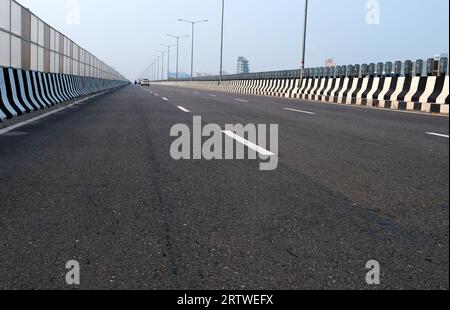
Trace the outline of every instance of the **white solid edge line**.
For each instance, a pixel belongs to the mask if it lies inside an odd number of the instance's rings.
[[[0,136],[11,131],[19,128],[29,124],[47,117],[51,115],[59,112],[73,106],[84,102],[95,97],[102,95],[112,90],[108,90],[108,91],[97,94],[94,95],[75,102],[67,105],[67,106],[60,108],[33,118],[16,124],[11,126],[0,130]]]
[[[226,131],[222,131],[223,133],[231,138],[244,145],[248,147],[257,152],[263,156],[275,156],[277,155],[273,153],[249,141],[237,135],[233,132],[225,130]]]
[[[439,137],[448,138],[449,138],[449,135],[442,134],[430,132],[428,132],[425,134]]]
[[[312,115],[316,115],[316,113],[307,111],[294,109],[290,108],[285,108],[285,110],[296,112],[306,114]]]
[[[191,112],[185,108],[181,106],[177,106],[177,108],[184,112],[189,113]]]
[[[240,102],[244,102],[248,103],[248,101],[247,100],[239,99],[233,99],[236,101]]]

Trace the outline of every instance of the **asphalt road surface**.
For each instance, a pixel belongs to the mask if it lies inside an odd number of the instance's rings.
[[[81,289],[416,289],[449,289],[449,122],[447,117],[425,115],[305,102],[294,100],[154,86],[143,88],[133,85],[107,93],[0,135],[0,289],[70,289],[65,280],[67,261],[75,259],[81,264]],[[202,116],[203,124],[279,124],[279,165],[275,171],[260,171],[258,160],[173,160],[169,149],[175,138],[169,135],[174,124],[192,124],[193,116]],[[366,262],[378,260],[381,270],[381,286],[366,285]]]

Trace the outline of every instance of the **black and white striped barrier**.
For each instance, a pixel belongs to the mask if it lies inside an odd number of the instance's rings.
[[[431,113],[449,114],[449,76],[443,76],[377,77],[372,76],[368,77],[326,77],[320,78],[306,77],[301,84],[298,79],[271,79],[237,80],[224,81],[218,86],[218,81],[200,81],[160,82],[161,84],[229,92],[271,96],[275,96],[340,104],[359,105],[400,110],[417,111]]]
[[[308,100],[313,100],[344,104],[360,105],[394,109],[449,114],[449,76],[444,76],[440,77],[434,76],[428,77],[376,77],[354,78],[307,78],[303,86],[293,91],[289,97]]]
[[[45,73],[33,71],[26,71],[18,69],[0,67],[0,121],[31,112],[49,107],[70,100],[96,92],[113,88],[125,85],[128,82],[75,76],[59,74]]]

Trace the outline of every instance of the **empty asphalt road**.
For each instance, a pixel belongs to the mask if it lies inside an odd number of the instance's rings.
[[[445,117],[404,113],[274,98],[153,86],[146,88],[127,86],[73,106],[0,135],[0,289],[71,289],[65,284],[66,262],[75,259],[81,264],[81,289],[374,289],[366,284],[366,263],[371,260],[379,261],[381,269],[381,289],[449,289],[449,120]],[[273,124],[279,124],[279,165],[274,171],[260,171],[258,160],[173,160],[169,150],[175,138],[170,136],[171,127],[180,123],[192,127],[193,116],[201,116],[204,124]]]

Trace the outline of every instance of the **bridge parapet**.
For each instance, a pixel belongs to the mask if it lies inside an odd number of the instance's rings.
[[[157,82],[168,85],[250,94],[282,97],[342,104],[358,105],[381,108],[424,112],[431,113],[449,114],[449,85],[448,64],[447,57],[439,60],[430,59],[425,62],[423,60],[399,62],[376,63],[357,65],[340,66],[325,68],[309,68],[305,70],[304,80],[300,81],[300,70],[293,70],[257,73],[242,75],[225,75],[219,84],[219,77],[208,77],[196,78],[192,81],[188,80]]]
[[[391,77],[428,76],[449,76],[448,58],[443,57],[439,59],[430,58],[426,61],[419,59],[414,62],[410,60],[403,61],[371,63],[347,65],[342,65],[330,67],[325,67],[305,68],[304,77],[322,78],[327,77],[335,78],[350,77]],[[293,70],[287,70],[260,72],[245,74],[226,75],[222,76],[222,81],[237,80],[270,79],[285,78],[299,78],[301,73],[298,68]],[[218,81],[220,77],[218,75],[214,76],[208,76],[180,79],[180,81]]]

